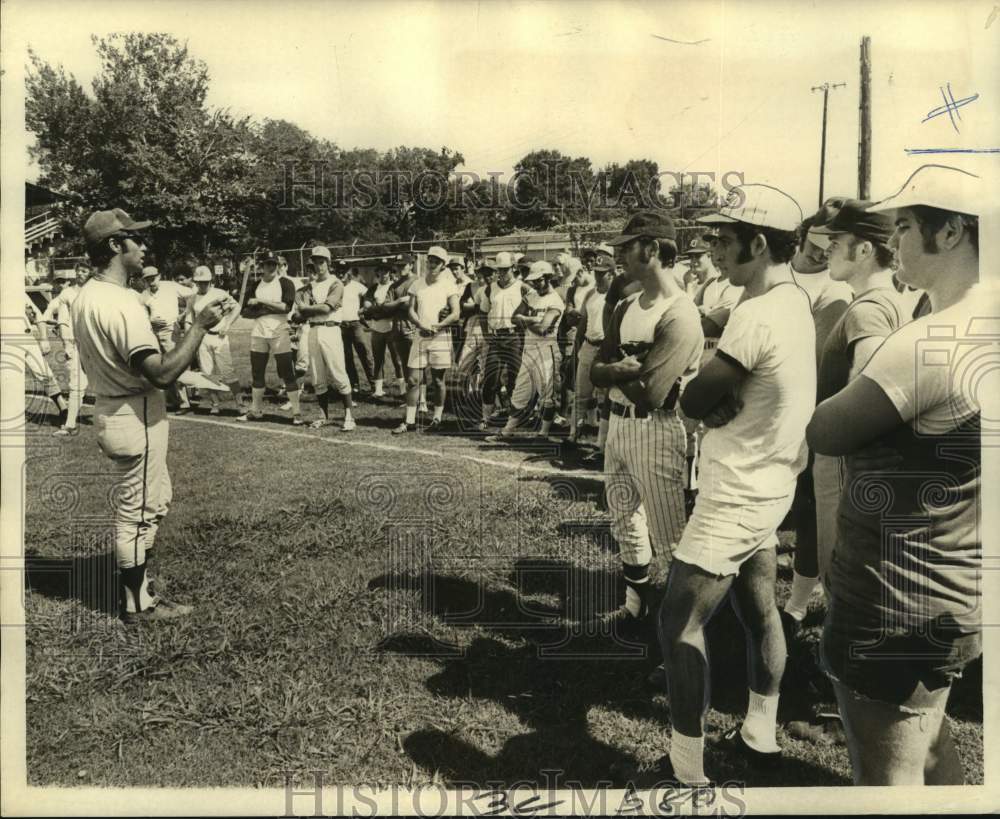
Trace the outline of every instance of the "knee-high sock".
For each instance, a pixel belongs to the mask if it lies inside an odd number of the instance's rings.
[[[252,387],[252,409],[255,414],[260,414],[263,409],[262,405],[265,391],[264,387]]]
[[[301,411],[300,404],[300,390],[296,389],[289,389],[287,392],[288,399],[292,405],[292,410],[294,415],[299,415]]]

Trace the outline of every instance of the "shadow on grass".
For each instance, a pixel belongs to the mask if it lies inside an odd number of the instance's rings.
[[[478,738],[507,732],[487,724],[470,724],[450,733],[435,729],[417,730],[402,741],[408,757],[428,771],[438,771],[448,784],[495,781],[547,784],[545,771],[559,770],[563,778],[591,787],[608,780],[610,768],[635,762],[629,753],[594,736],[591,722],[595,708],[647,723],[663,724],[670,719],[662,698],[648,688],[646,678],[660,658],[654,634],[630,643],[615,635],[582,632],[575,616],[582,610],[607,611],[621,598],[610,574],[550,560],[518,560],[501,588],[487,587],[476,580],[433,572],[383,575],[370,582],[370,588],[419,591],[415,606],[442,625],[469,630],[475,635],[467,645],[428,633],[395,633],[383,641],[377,649],[403,656],[431,658],[441,669],[425,681],[429,692],[446,701],[489,700],[530,730],[507,740],[495,754],[487,753],[460,734],[468,732]],[[716,711],[740,717],[745,713],[747,692],[746,651],[743,629],[729,605],[720,608],[706,630],[713,687],[711,705]],[[753,785],[848,784],[837,775],[802,760],[790,760],[773,772],[753,772]],[[737,772],[749,781],[750,773],[731,760],[720,765],[731,779]],[[610,733],[621,731],[612,715]]]
[[[56,599],[76,602],[89,609],[109,615],[116,615],[118,611],[117,571],[114,553],[106,552],[82,557],[52,558],[29,553],[25,558],[25,585],[27,591]]]

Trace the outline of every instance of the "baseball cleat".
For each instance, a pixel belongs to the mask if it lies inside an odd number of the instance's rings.
[[[328,419],[319,419],[312,421],[309,425],[311,429],[320,429],[328,424]]]
[[[429,433],[433,433],[440,432],[442,428],[442,420],[437,418],[433,418],[425,429],[425,432]]]
[[[408,424],[404,421],[398,426],[392,430],[392,434],[397,435],[411,432],[415,432],[417,428],[416,424]]]
[[[292,425],[297,426],[302,426],[306,423],[300,414],[297,414],[292,417],[291,421]]]
[[[478,431],[484,432],[489,429],[489,423],[485,420],[481,420],[478,426]]]
[[[221,413],[220,409],[217,407],[212,407],[209,412],[209,415],[215,416],[219,416]]]
[[[283,411],[291,411],[292,409],[292,405],[290,401],[287,401],[281,405],[280,410]]]
[[[141,612],[124,612],[121,619],[125,625],[132,626],[162,620],[176,619],[193,613],[193,607],[189,605],[175,604],[159,598],[154,606],[147,608]]]
[[[79,431],[78,426],[70,427],[63,425],[51,434],[55,437],[71,437],[77,435]]]
[[[556,414],[552,420],[552,424],[557,427],[565,427],[569,425],[569,420],[562,416],[563,415]]]
[[[487,443],[507,443],[514,437],[511,435],[501,433],[503,432],[499,432],[488,436],[483,440]]]
[[[612,781],[616,784],[626,785],[637,790],[668,789],[674,791],[711,791],[716,785],[711,782],[696,786],[689,785],[678,779],[668,753],[651,764],[615,763],[610,770]]]
[[[247,411],[235,419],[239,422],[258,421],[262,421],[264,416],[263,413],[256,413],[252,411]]]
[[[355,420],[352,418],[345,418],[341,427],[342,431],[351,431],[355,429],[357,425]]]

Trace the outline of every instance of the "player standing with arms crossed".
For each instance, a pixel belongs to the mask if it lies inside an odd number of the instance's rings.
[[[427,431],[434,432],[441,428],[446,393],[445,374],[452,364],[452,343],[450,326],[460,320],[459,299],[460,293],[451,274],[445,270],[450,256],[443,248],[435,246],[429,249],[427,255],[428,270],[426,280],[415,282],[409,289],[410,302],[408,319],[417,329],[418,334],[411,347],[408,362],[408,389],[405,421],[393,430],[393,435],[416,431],[417,405],[425,368],[430,368],[437,392],[437,402]]]
[[[649,570],[653,549],[668,556],[679,539],[686,521],[683,498],[686,434],[676,410],[683,377],[690,377],[697,368],[704,341],[697,309],[677,281],[672,268],[677,255],[676,231],[669,216],[656,212],[637,213],[610,244],[618,247],[629,280],[640,283],[642,292],[624,299],[616,306],[590,375],[595,385],[609,389],[610,415],[604,469],[612,533],[619,544],[626,586],[626,603],[611,616],[610,623],[634,631],[646,621],[651,611]]]
[[[63,283],[61,288],[49,303],[41,319],[48,323],[56,325],[63,347],[63,354],[69,382],[68,406],[65,421],[60,428],[53,433],[54,437],[75,435],[78,431],[77,423],[88,382],[80,363],[79,354],[73,333],[71,306],[89,277],[90,272],[86,265],[78,264],[74,271],[63,271],[56,274],[57,279]]]
[[[308,322],[307,342],[310,374],[316,393],[317,401],[323,416],[311,424],[311,428],[320,428],[329,421],[330,385],[340,394],[344,409],[343,431],[352,431],[357,427],[352,415],[352,389],[346,367],[344,341],[341,324],[341,311],[344,286],[338,278],[330,273],[331,253],[325,246],[313,247],[311,261],[315,268],[315,275],[312,282],[300,291],[297,300],[298,313]]]
[[[167,463],[169,424],[162,390],[170,386],[192,363],[206,332],[218,324],[224,313],[219,303],[208,304],[195,317],[191,329],[169,353],[162,353],[145,308],[128,287],[128,278],[141,272],[145,249],[142,233],[152,223],[132,220],[124,210],[117,209],[93,213],[82,228],[87,251],[96,271],[81,291],[71,307],[74,335],[96,399],[94,415],[99,446],[128,490],[116,494],[115,521],[115,551],[123,592],[120,599],[121,616],[126,624],[183,616],[192,612],[191,606],[173,605],[150,594],[147,574],[158,526],[168,510],[172,495]]]
[[[241,395],[242,387],[233,369],[228,332],[233,323],[239,315],[238,304],[226,291],[212,286],[213,274],[207,266],[201,265],[195,268],[192,279],[196,289],[195,295],[189,299],[182,326],[193,326],[195,316],[209,304],[219,303],[227,313],[226,318],[213,328],[208,330],[198,350],[197,360],[201,373],[207,377],[212,377],[229,388],[239,416],[245,412]],[[210,415],[220,415],[218,390],[207,390],[211,404]]]

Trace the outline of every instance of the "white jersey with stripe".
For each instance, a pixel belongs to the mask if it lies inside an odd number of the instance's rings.
[[[629,303],[623,316],[619,332],[621,345],[640,343],[652,344],[656,327],[663,315],[680,296],[659,297],[648,307],[643,307],[640,302],[641,292],[628,298]],[[632,405],[633,403],[618,386],[613,386],[609,392],[609,397],[612,401],[625,405]]]

